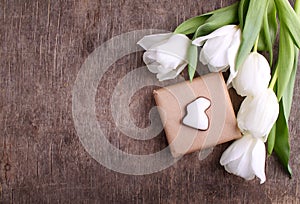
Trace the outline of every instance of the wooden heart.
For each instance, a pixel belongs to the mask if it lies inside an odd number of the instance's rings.
[[[190,127],[192,127],[196,129],[203,130],[203,131],[208,129],[209,127],[209,119],[205,111],[210,107],[211,103],[208,99],[203,97],[199,97],[199,98],[192,102],[187,105],[187,113],[182,122],[186,125]]]

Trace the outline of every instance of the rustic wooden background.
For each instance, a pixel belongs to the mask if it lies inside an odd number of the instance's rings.
[[[0,119],[0,200],[4,203],[228,203],[300,203],[300,138],[300,113],[299,109],[300,97],[300,71],[297,76],[294,99],[290,121],[291,143],[291,166],[295,174],[290,180],[274,155],[268,158],[266,164],[267,182],[261,186],[257,180],[247,181],[229,174],[218,164],[222,152],[229,144],[218,145],[205,160],[199,161],[197,153],[186,155],[173,166],[160,172],[142,176],[125,175],[110,170],[97,163],[85,150],[81,144],[75,130],[72,117],[72,87],[82,64],[92,51],[110,38],[128,31],[153,28],[157,29],[172,30],[181,22],[187,18],[231,4],[235,0],[213,0],[209,1],[193,0],[138,0],[44,0],[0,0]],[[113,120],[109,110],[104,111],[103,106],[108,108],[111,94],[118,81],[130,71],[142,65],[142,51],[127,56],[116,62],[101,80],[95,101],[102,109],[96,109],[99,122],[103,124],[110,142],[122,150],[140,154],[145,154],[157,151],[166,145],[164,132],[150,141],[136,141],[121,134],[113,124]],[[149,126],[148,111],[154,104],[151,93],[153,87],[146,87],[133,97],[130,108],[135,122],[141,127]]]

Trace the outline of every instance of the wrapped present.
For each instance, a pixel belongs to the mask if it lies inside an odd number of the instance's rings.
[[[153,94],[158,108],[172,155],[175,157],[213,146],[236,139],[240,138],[241,134],[237,126],[236,118],[224,79],[221,73],[211,73],[200,77],[195,78],[192,82],[188,81],[155,90]]]

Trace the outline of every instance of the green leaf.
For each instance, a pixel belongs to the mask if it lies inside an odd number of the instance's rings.
[[[276,129],[276,123],[275,123],[272,128],[268,136],[267,145],[268,156],[269,155],[271,155],[273,151],[275,143]]]
[[[294,9],[297,15],[299,16],[300,14],[300,4],[299,0],[296,0],[294,5]]]
[[[266,10],[268,1],[266,0],[251,0],[249,4],[248,12],[247,13],[245,22],[242,34],[242,39],[236,59],[236,69],[238,69],[242,64],[251,50],[260,31],[263,20],[264,14]]]
[[[292,176],[292,171],[289,165],[290,150],[289,139],[289,134],[288,125],[286,120],[286,116],[284,114],[283,105],[282,101],[280,101],[279,106],[280,110],[279,111],[279,115],[276,124],[276,134],[275,141],[274,150],[278,157],[280,161],[283,165],[287,172]]]
[[[202,15],[191,18],[187,20],[182,23],[175,29],[174,33],[179,33],[187,35],[194,33],[195,33],[200,26],[206,23],[208,23],[208,25],[203,28],[203,33],[207,34],[215,30],[217,25],[211,21],[220,21],[225,15],[227,20],[223,21],[223,25],[227,25],[224,22],[228,24],[232,22],[231,18],[236,14],[237,16],[237,12],[238,2],[235,3],[231,5]],[[215,17],[211,18],[212,19],[207,22],[206,22],[210,17],[214,16],[215,14]],[[239,19],[235,19],[236,23]]]
[[[183,34],[188,35],[196,32],[197,28],[201,25],[205,23],[205,22],[209,17],[210,15],[206,14],[208,15],[203,15],[194,17],[189,19],[185,21],[181,24],[175,29],[174,33],[179,34]]]
[[[237,3],[219,10],[218,10],[212,13],[214,14],[208,18],[205,23],[199,26],[195,34],[196,37],[206,35],[219,28],[226,25],[233,24],[237,24],[238,22],[238,1]]]
[[[258,50],[261,51],[268,51],[270,55],[270,66],[272,66],[273,58],[273,45],[275,41],[277,30],[277,25],[276,12],[276,8],[274,2],[274,0],[269,0],[268,3],[267,12],[265,12],[261,29],[259,37]]]
[[[238,13],[240,25],[240,28],[243,29],[245,20],[247,13],[247,12],[249,5],[250,0],[241,0],[239,4]]]
[[[278,61],[276,66],[278,70],[277,93],[277,97],[280,102],[282,96],[285,91],[290,79],[291,75],[294,65],[294,61],[295,51],[293,42],[291,38],[285,25],[285,24],[281,25],[280,24],[279,45],[279,50]]]
[[[297,48],[295,46],[294,48],[295,52],[294,53],[294,60],[293,69],[288,83],[287,88],[283,95],[279,105],[280,105],[280,109],[279,116],[276,123],[277,128],[276,129],[276,135],[275,139],[274,150],[284,167],[290,175],[291,176],[292,175],[292,171],[289,165],[290,152],[289,137],[288,121],[290,113],[292,102],[294,86],[296,76],[296,72],[298,65],[298,56],[299,52]],[[272,138],[268,138],[268,152],[270,155],[269,148],[269,139],[272,143]],[[270,132],[269,136],[273,137],[273,136]],[[270,144],[271,147],[271,143]]]
[[[273,45],[275,43],[278,27],[277,16],[276,7],[274,1],[275,0],[269,0],[268,11],[267,16],[268,14],[268,20],[270,35],[271,41]]]
[[[298,48],[300,48],[300,18],[293,9],[287,0],[275,0],[275,2],[278,12],[281,25],[281,26],[284,25],[286,26],[293,41]]]
[[[277,90],[277,96],[281,99],[279,103],[279,115],[276,124],[276,128],[274,149],[280,161],[291,177],[292,175],[292,171],[289,165],[290,152],[289,137],[288,121],[291,109],[295,79],[298,65],[298,59],[299,51],[295,45],[294,47],[295,39],[292,35],[290,30],[289,25],[285,25],[287,20],[284,18],[290,18],[282,15],[285,15],[282,10],[286,10],[285,6],[286,7],[290,7],[289,2],[284,2],[280,0],[275,0],[278,11],[279,9],[280,31],[279,56],[278,63],[276,69],[278,71]],[[300,1],[296,0],[295,5],[295,10],[298,15],[300,14]],[[298,21],[296,17],[294,21]],[[269,151],[269,144],[268,146],[268,153]],[[270,141],[273,139],[271,137]],[[270,145],[271,148],[271,142]]]
[[[288,123],[288,121],[291,109],[293,96],[294,87],[296,75],[296,73],[298,65],[298,58],[299,52],[297,48],[295,46],[295,52],[293,68],[289,79],[288,82],[286,89],[283,94],[282,99],[283,104],[284,114],[286,118],[286,122]]]
[[[198,50],[197,46],[193,45],[191,45],[188,52],[188,62],[189,60],[188,68],[188,72],[190,81],[192,81],[196,70],[198,59]]]

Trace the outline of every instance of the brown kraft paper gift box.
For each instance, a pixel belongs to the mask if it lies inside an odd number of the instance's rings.
[[[162,88],[154,91],[154,96],[165,131],[171,152],[174,157],[189,153],[240,138],[241,134],[238,128],[235,115],[225,82],[221,73],[212,73],[193,79],[193,82],[188,81]],[[205,112],[207,114],[209,121],[209,125],[207,130],[200,130],[187,126],[182,123],[182,119],[186,116],[187,112],[186,106],[200,97],[209,98],[211,105]]]

